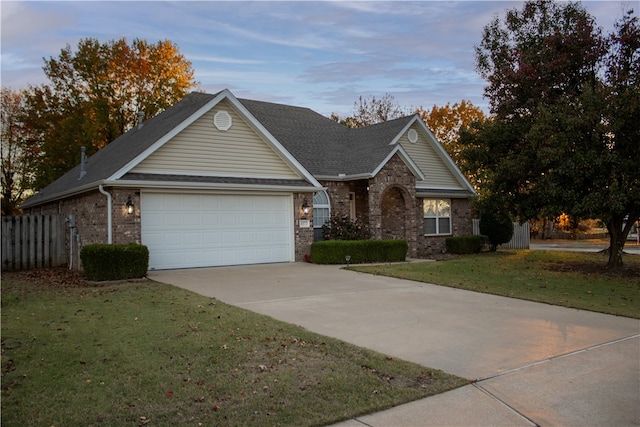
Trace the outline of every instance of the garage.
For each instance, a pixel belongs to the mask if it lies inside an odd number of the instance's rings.
[[[141,222],[142,242],[150,251],[149,270],[253,264],[294,261],[292,195],[222,194],[190,194],[141,192]]]

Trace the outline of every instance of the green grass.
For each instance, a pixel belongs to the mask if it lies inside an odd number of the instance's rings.
[[[4,274],[2,280],[2,426],[129,426],[222,425],[287,426],[325,425],[459,387],[469,381],[436,370],[395,359],[333,339],[178,288],[154,282],[112,284],[96,287],[57,285],[19,280],[11,274]]]
[[[556,251],[525,251],[502,251],[495,253],[486,253],[437,262],[421,262],[368,266],[355,266],[350,269],[363,272],[389,276],[486,293],[593,311],[640,319],[640,256],[624,255],[625,268],[620,272],[610,272],[604,268],[607,258],[604,254]]]

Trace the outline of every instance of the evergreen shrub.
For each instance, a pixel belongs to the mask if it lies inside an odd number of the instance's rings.
[[[447,253],[456,254],[468,254],[479,253],[483,247],[484,236],[476,235],[466,235],[462,236],[450,237],[445,240],[446,248]]]
[[[82,247],[80,255],[86,279],[95,281],[122,280],[145,277],[148,269],[149,253],[147,246],[135,244],[118,245],[100,244],[92,244]]]
[[[509,242],[513,236],[514,228],[512,219],[508,213],[504,210],[493,208],[491,209],[487,209],[481,212],[481,217],[479,223],[480,234],[487,236],[489,240],[492,252],[496,250],[498,245]]]
[[[311,246],[311,262],[318,264],[354,264],[380,262],[398,262],[405,261],[408,249],[407,241],[403,240],[324,240],[326,241],[314,242]],[[346,261],[346,256],[350,256],[350,261]]]

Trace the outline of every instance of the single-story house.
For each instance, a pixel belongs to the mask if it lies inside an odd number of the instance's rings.
[[[410,257],[419,257],[442,251],[445,237],[472,233],[472,214],[469,199],[475,191],[421,119],[414,115],[358,129],[348,128],[307,108],[237,98],[227,89],[216,94],[192,93],[172,107],[135,127],[86,160],[83,155],[78,166],[27,200],[22,206],[24,214],[62,214],[74,219],[78,238],[82,243],[145,244],[150,250],[149,269],[163,269],[299,261],[304,259],[323,224],[332,214],[348,215],[369,225],[375,239],[406,239]]]

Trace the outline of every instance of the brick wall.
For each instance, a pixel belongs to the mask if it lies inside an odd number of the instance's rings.
[[[349,193],[354,192],[356,196],[356,216],[370,225],[374,238],[382,238],[391,235],[401,238],[403,233],[409,245],[409,257],[423,257],[442,252],[445,247],[445,236],[432,237],[423,235],[422,199],[415,198],[415,179],[400,159],[395,155],[374,179],[345,182],[324,182],[330,199],[333,214],[349,213]],[[97,243],[107,243],[107,197],[97,190],[89,193],[32,209],[26,214],[75,214],[77,230],[82,245]],[[109,188],[112,195],[113,244],[141,243],[140,194],[137,189]],[[313,240],[313,193],[296,193],[293,198],[295,261],[304,261],[305,255],[310,253],[310,247]],[[458,236],[472,233],[472,211],[470,202],[465,199],[452,199],[452,234]],[[305,217],[311,222],[308,228],[299,226],[302,216],[301,207],[306,197],[310,212]],[[133,215],[126,212],[126,202],[130,197],[135,206]]]
[[[108,243],[108,207],[107,196],[96,190],[78,196],[54,202],[35,208],[30,209],[24,214],[61,214],[68,218],[72,213],[75,217],[76,225],[74,236],[74,245],[72,265],[76,268],[80,266],[78,254],[82,247],[89,244]],[[112,242],[115,244],[140,243],[141,239],[139,208],[139,193],[132,189],[106,189],[112,196]],[[134,214],[127,214],[125,204],[130,196],[136,208]],[[68,227],[65,232],[68,260],[70,255],[70,231]]]
[[[337,215],[348,214],[350,209],[349,198],[349,193],[355,193],[356,217],[369,225],[373,238],[380,239],[392,234],[396,237],[406,239],[409,245],[409,257],[415,257],[417,252],[417,222],[415,212],[415,178],[401,159],[396,154],[373,179],[342,182],[324,181],[320,183],[326,187],[331,206],[331,215]]]
[[[313,193],[295,193],[293,199],[294,223],[295,261],[305,261],[305,254],[310,254],[310,247],[314,240],[313,215]],[[309,207],[309,211],[306,215],[302,212],[301,207],[305,199]],[[309,220],[309,227],[300,227],[300,221],[305,219]]]
[[[37,214],[60,214],[67,216],[74,214],[76,218],[76,229],[82,246],[98,243],[108,243],[107,197],[103,194],[96,190],[82,195],[34,208],[24,213]],[[106,190],[112,195],[112,242],[116,244],[141,243],[141,229],[140,192],[136,189],[110,188]],[[312,193],[296,193],[293,198],[295,261],[304,261],[305,255],[310,253],[310,246],[313,241],[313,224]],[[300,226],[300,220],[304,219],[301,207],[306,197],[310,212],[304,216],[309,220],[310,224],[309,228]],[[130,198],[134,205],[134,211],[131,215],[127,213],[126,203]],[[67,252],[70,244],[67,240]]]
[[[398,155],[394,155],[373,179],[369,179],[369,225],[375,238],[381,239],[385,237],[385,229],[391,234],[398,234],[402,233],[409,246],[408,257],[417,257],[417,227],[415,185],[415,177]],[[401,211],[404,206],[404,212]]]
[[[417,257],[425,257],[444,252],[446,248],[445,239],[451,236],[459,236],[472,234],[472,209],[471,204],[468,199],[451,199],[451,218],[452,234],[445,236],[425,236],[423,233],[423,222],[422,199],[418,199],[417,219],[419,224]]]
[[[349,202],[349,193],[352,191],[349,182],[323,181],[320,183],[328,189],[326,191],[330,201],[331,211],[331,215],[340,215],[349,214],[350,205]]]
[[[112,195],[113,203],[113,244],[123,244],[134,243],[141,244],[140,190],[115,188],[110,191]],[[128,215],[126,205],[129,197],[134,205],[134,212]]]

